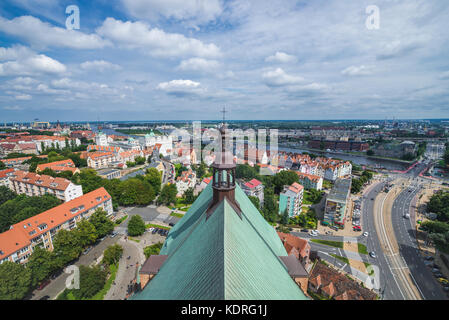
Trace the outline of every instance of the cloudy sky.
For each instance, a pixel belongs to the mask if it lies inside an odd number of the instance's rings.
[[[449,118],[449,0],[288,0],[276,1],[254,0],[119,0],[113,1],[1,0],[0,8],[0,121],[61,120],[203,120],[220,118],[219,110],[224,106],[230,111],[228,117],[232,119],[334,119]],[[80,13],[80,30],[66,29],[66,8],[70,5],[78,5]],[[366,21],[369,15],[366,10],[371,4],[379,7],[380,29],[367,28]]]

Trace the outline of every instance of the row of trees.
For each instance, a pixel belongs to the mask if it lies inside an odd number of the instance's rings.
[[[119,205],[125,206],[138,205],[147,205],[151,203],[161,191],[161,174],[156,168],[149,168],[144,175],[138,175],[135,177],[122,181],[118,179],[113,179],[111,180],[102,178],[96,174],[95,170],[91,169],[85,169],[80,172],[73,175],[71,181],[82,186],[84,194],[102,187],[104,187],[112,197],[113,204],[115,208]]]
[[[369,171],[365,170],[359,178],[352,179],[351,192],[351,193],[355,194],[360,192],[362,189],[364,184],[368,182],[372,179],[373,175],[373,173]]]
[[[0,233],[8,230],[10,226],[14,224],[29,218],[59,205],[63,202],[52,195],[47,195],[30,197],[24,194],[18,195],[5,186],[0,186]]]
[[[421,224],[421,228],[424,230],[429,232],[429,238],[434,242],[436,247],[440,250],[446,253],[449,253],[449,192],[445,191],[440,191],[433,195],[427,204],[427,211],[434,213],[437,215],[436,221],[427,221]]]
[[[21,299],[23,298],[42,281],[58,270],[62,269],[66,265],[79,257],[85,247],[94,243],[97,239],[105,236],[113,231],[114,223],[107,216],[106,212],[102,209],[98,209],[92,215],[89,220],[81,220],[77,225],[77,227],[69,231],[64,229],[60,230],[53,238],[54,251],[49,251],[44,248],[39,246],[35,247],[26,266],[20,264],[7,261],[0,265],[0,300]]]

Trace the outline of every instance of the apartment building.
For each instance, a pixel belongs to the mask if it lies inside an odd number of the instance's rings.
[[[350,179],[337,179],[334,184],[332,189],[327,196],[325,205],[324,218],[322,223],[326,225],[336,225],[340,227],[344,227],[346,217],[346,213],[347,203],[350,197],[351,184],[352,180]]]
[[[28,157],[13,158],[7,159],[1,159],[0,161],[1,161],[8,167],[14,167],[14,166],[23,164],[23,162],[24,162],[31,159],[32,157],[30,156]],[[38,158],[48,158],[48,155],[39,155]]]
[[[43,171],[48,168],[58,173],[66,171],[71,171],[73,174],[79,172],[79,169],[75,167],[75,166],[74,162],[70,159],[66,160],[57,161],[49,163],[41,164],[37,165],[36,171],[39,172]]]
[[[178,192],[177,197],[181,197],[188,188],[194,188],[196,183],[196,173],[191,170],[187,170],[189,171],[183,171],[179,177],[177,179],[176,184]]]
[[[297,172],[299,179],[300,184],[305,187],[303,188],[310,189],[321,190],[322,188],[323,182],[323,178],[317,175],[313,175],[305,173]]]
[[[103,187],[98,189],[39,214],[28,219],[22,221],[11,226],[9,230],[0,234],[0,264],[6,261],[25,263],[27,262],[35,247],[38,246],[49,250],[53,250],[53,239],[55,234],[61,229],[70,230],[76,227],[77,223],[82,219],[87,219],[99,208],[104,209],[110,216],[113,212],[111,197]]]
[[[9,187],[9,177],[14,174],[15,169],[10,168],[10,169],[1,170],[0,173],[0,186],[4,186]]]
[[[29,196],[41,196],[47,194],[52,194],[65,202],[67,202],[83,195],[82,188],[80,185],[75,185],[69,180],[62,178],[56,178],[46,175],[40,175],[35,173],[18,170],[9,178],[9,188],[19,194],[25,194]]]
[[[279,204],[279,214],[283,215],[286,210],[290,218],[301,213],[301,208],[303,199],[304,187],[296,182],[289,186],[284,186],[284,190],[280,193]]]
[[[258,198],[260,206],[263,206],[264,198],[264,187],[261,181],[260,181],[256,179],[252,179],[251,181],[245,183],[241,183],[240,186],[247,196],[253,196]]]
[[[89,152],[87,155],[87,163],[89,167],[96,169],[106,168],[114,165],[120,163],[120,159],[119,155],[116,154],[111,152]]]

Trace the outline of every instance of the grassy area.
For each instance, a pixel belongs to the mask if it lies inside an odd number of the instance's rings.
[[[125,216],[115,221],[115,224],[118,225],[119,225],[128,218],[128,215],[125,215]]]
[[[370,263],[366,262],[364,262],[365,268],[366,266],[367,272],[370,268],[370,270],[368,274],[370,276],[374,275],[374,269],[372,268]]]
[[[106,282],[106,283],[102,290],[100,290],[97,294],[93,296],[90,300],[102,300],[105,298],[104,297],[110,289],[114,280],[115,280],[118,269],[118,262],[117,264],[111,265],[110,266],[110,276]]]
[[[170,215],[171,216],[173,216],[178,218],[182,218],[185,216],[183,214],[177,213],[172,212]]]
[[[128,239],[136,242],[138,243],[141,241],[138,239],[136,239],[130,236],[128,236]]]
[[[308,290],[308,294],[312,297],[313,300],[333,300],[330,298],[328,298],[316,293],[309,291]]]
[[[157,228],[162,229],[169,230],[172,228],[168,227],[155,224],[147,224],[146,227],[147,229],[153,227],[153,228]]]
[[[349,259],[345,257],[340,256],[335,254],[330,254],[330,255],[339,260],[347,264],[349,264]]]
[[[92,297],[87,299],[80,299],[83,300],[103,300],[105,296],[110,289],[114,280],[115,280],[119,265],[118,262],[117,264],[111,265],[109,266],[110,274],[109,278],[107,279],[104,287]],[[77,300],[74,296],[72,291],[73,289],[70,290],[66,289],[55,299],[58,300]]]
[[[358,252],[361,254],[368,254],[368,252],[367,248],[364,244],[360,243],[358,243]]]
[[[312,242],[321,244],[335,247],[339,248],[343,248],[343,242],[335,241],[324,240],[318,239],[311,239],[310,241]]]

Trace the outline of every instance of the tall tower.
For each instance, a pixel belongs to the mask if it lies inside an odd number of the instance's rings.
[[[226,150],[226,125],[224,120],[219,130],[221,137],[221,151],[216,153],[215,161],[212,165],[213,173],[213,178],[212,182],[213,194],[212,200],[206,212],[208,217],[214,212],[216,208],[225,198],[241,218],[241,210],[239,205],[235,198],[235,193],[236,183],[235,179],[236,173],[236,165],[234,162],[232,153]],[[224,109],[222,112],[226,112]]]

